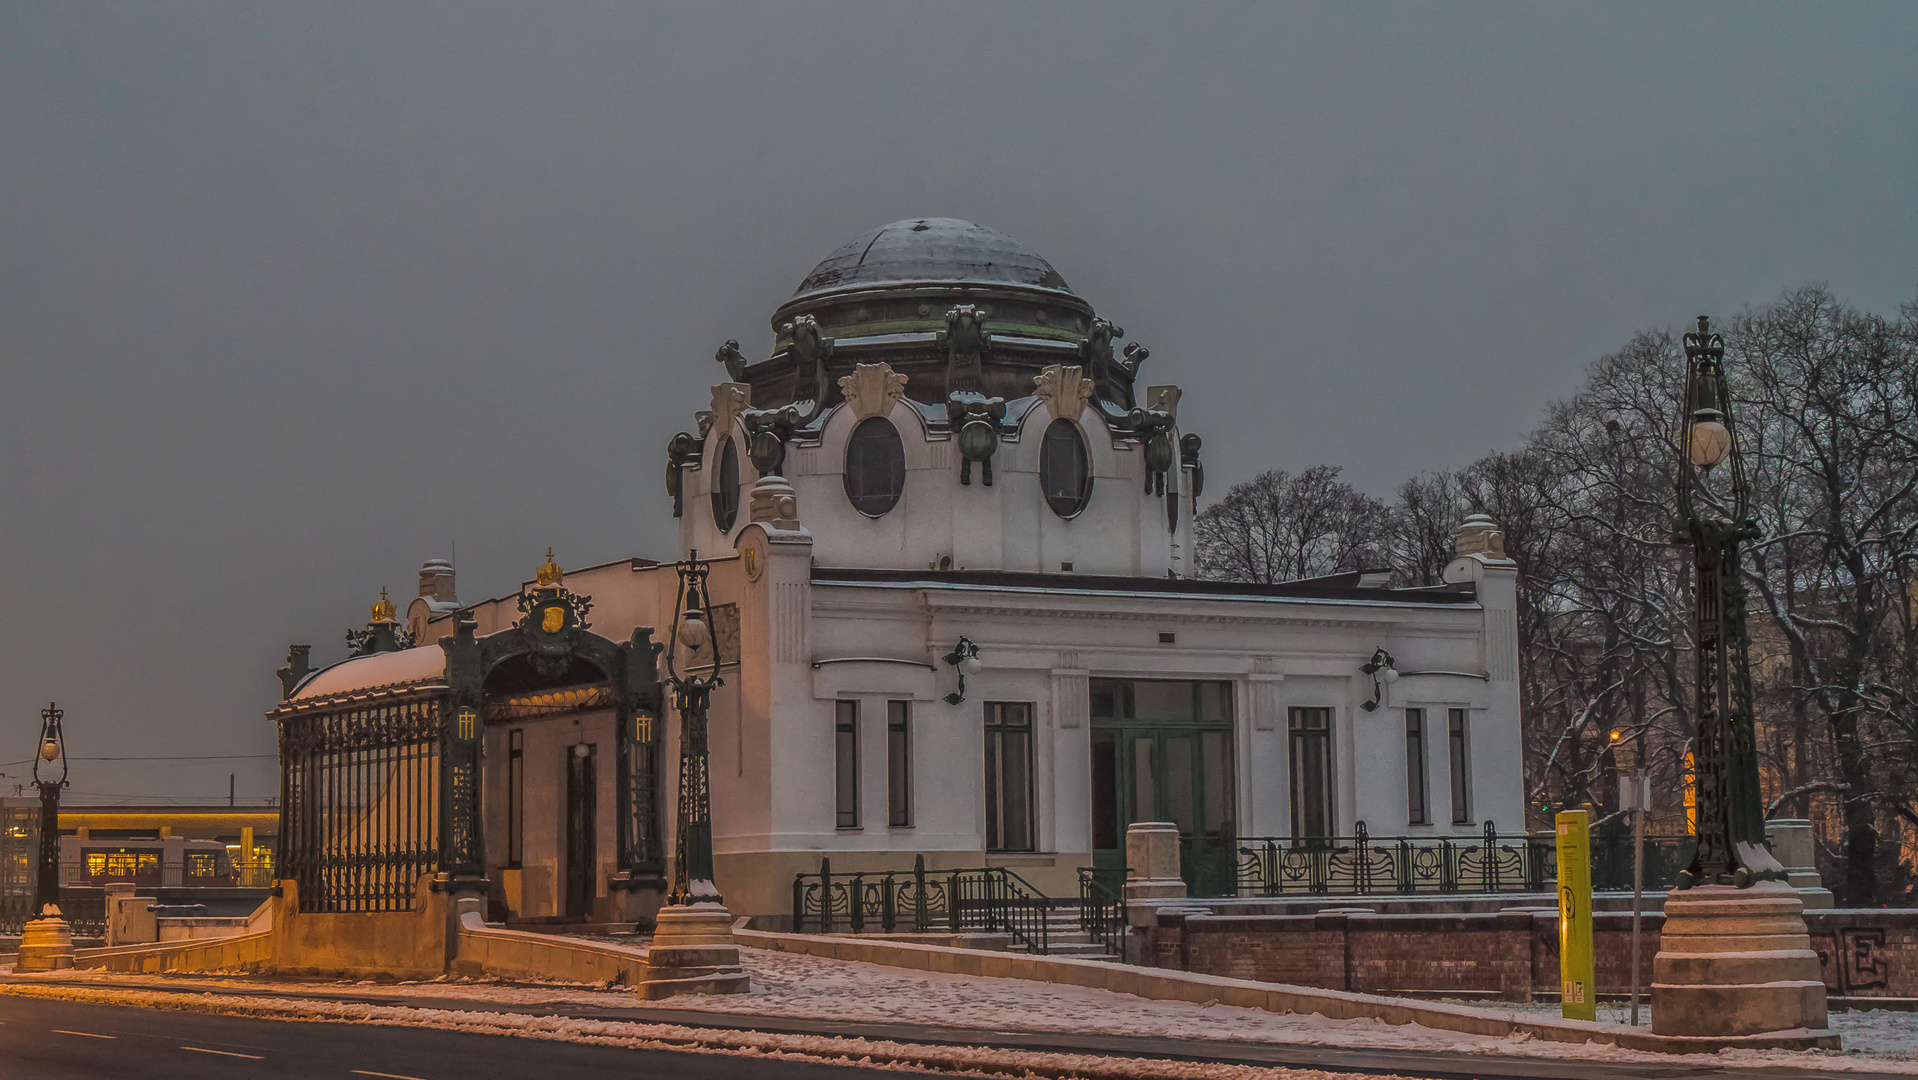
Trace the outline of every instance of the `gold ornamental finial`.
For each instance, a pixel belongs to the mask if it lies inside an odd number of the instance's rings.
[[[536,570],[536,582],[540,587],[559,586],[563,581],[564,571],[554,562],[552,549],[549,545],[545,563]]]
[[[373,623],[392,623],[396,621],[396,606],[389,600],[386,588],[382,587],[380,600],[373,605],[371,611]]]

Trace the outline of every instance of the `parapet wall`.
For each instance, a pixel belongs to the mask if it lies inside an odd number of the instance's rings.
[[[1415,915],[1327,912],[1311,915],[1217,915],[1165,910],[1145,929],[1142,962],[1161,968],[1362,993],[1405,993],[1481,995],[1516,1001],[1557,994],[1560,979],[1556,912],[1527,910],[1439,915]],[[1842,997],[1918,997],[1918,911],[1828,909],[1805,914],[1829,994]],[[1593,917],[1599,993],[1624,995],[1630,987],[1630,913],[1600,911]],[[1640,987],[1649,988],[1652,957],[1657,953],[1663,914],[1646,912],[1640,946]]]

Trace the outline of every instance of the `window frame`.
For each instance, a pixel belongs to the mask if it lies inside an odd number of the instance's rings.
[[[1083,430],[1075,421],[1063,417],[1053,418],[1042,434],[1039,449],[1038,479],[1042,495],[1052,511],[1063,520],[1071,520],[1083,513],[1089,504],[1094,485],[1094,473],[1090,444]],[[1050,449],[1055,442],[1054,433],[1058,431],[1068,432],[1073,440],[1080,469],[1079,491],[1076,502],[1069,511],[1061,508],[1063,497],[1053,495],[1049,481]]]
[[[1428,731],[1425,707],[1405,708],[1405,739],[1407,782],[1407,821],[1409,826],[1428,826],[1432,824],[1429,776]]]
[[[836,699],[834,705],[834,768],[835,828],[844,832],[862,829],[860,772],[859,719],[859,701],[855,699]]]
[[[858,513],[870,519],[878,520],[895,509],[903,498],[907,477],[904,440],[897,427],[886,416],[874,415],[859,421],[848,435],[843,456],[842,485],[849,502]],[[882,427],[891,437],[889,446],[897,450],[897,471],[896,482],[884,498],[884,507],[875,510],[861,504],[861,498],[874,499],[870,492],[861,495],[854,492],[854,449],[860,442],[862,432],[878,431]],[[862,481],[866,474],[862,471]]]
[[[1036,785],[1034,779],[1036,731],[1036,703],[1029,701],[988,701],[983,703],[984,765],[984,850],[990,853],[1030,853],[1039,850],[1038,828],[1034,816]],[[1015,734],[1020,736],[1023,746],[1022,794],[1024,834],[1019,847],[1007,842],[1005,809],[1014,803],[1006,798],[1004,768],[1008,737]],[[1022,709],[1023,722],[1009,724],[1005,719],[1008,709]]]
[[[1448,708],[1448,747],[1453,825],[1469,825],[1474,823],[1471,799],[1469,708]]]
[[[730,434],[726,434],[724,443],[715,455],[715,473],[710,493],[711,510],[715,527],[722,533],[730,533],[738,518],[741,478],[737,440]]]
[[[524,856],[525,764],[524,728],[512,728],[507,733],[506,799],[507,803],[507,868],[522,868]]]
[[[914,826],[913,793],[911,701],[896,699],[887,701],[887,758],[888,828],[910,828]]]
[[[1334,756],[1334,737],[1336,726],[1336,710],[1329,706],[1295,706],[1288,707],[1287,726],[1287,759],[1291,818],[1290,829],[1294,844],[1326,845],[1337,837],[1336,780]],[[1314,801],[1325,819],[1323,831],[1314,833],[1306,832],[1302,821],[1305,799],[1311,793],[1305,792],[1300,767],[1302,746],[1314,746],[1321,759],[1319,771],[1324,789]],[[1323,727],[1310,727],[1305,720],[1321,716],[1324,721]]]

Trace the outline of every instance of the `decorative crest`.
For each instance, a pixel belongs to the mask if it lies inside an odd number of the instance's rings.
[[[739,416],[749,407],[751,386],[743,383],[730,382],[712,386],[712,408],[710,414],[710,430],[717,433],[722,437],[732,434],[735,422]]]
[[[888,415],[903,395],[909,376],[894,371],[889,364],[882,362],[874,364],[856,364],[852,373],[838,379],[838,384],[856,419],[863,420],[869,417]]]
[[[554,562],[553,549],[549,546],[545,562],[536,569],[536,582],[539,587],[549,587],[558,586],[563,583],[564,575],[563,569]]]
[[[392,624],[396,622],[396,605],[388,599],[388,593],[386,588],[382,587],[379,600],[371,606],[371,621],[376,624]]]
[[[1093,393],[1093,383],[1083,376],[1083,368],[1078,365],[1055,365],[1046,366],[1034,379],[1035,395],[1054,418],[1077,419],[1090,404]]]
[[[1724,349],[1723,336],[1710,330],[1709,316],[1699,315],[1697,319],[1697,330],[1683,334],[1683,347],[1688,359],[1718,361],[1722,360]]]

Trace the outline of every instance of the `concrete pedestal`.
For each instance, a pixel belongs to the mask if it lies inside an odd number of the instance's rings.
[[[1181,873],[1180,839],[1177,824],[1168,822],[1143,822],[1128,825],[1126,837],[1127,866],[1132,871],[1124,886],[1129,919],[1133,926],[1153,925],[1158,907],[1186,899],[1187,889]]]
[[[15,968],[16,972],[34,972],[70,969],[74,967],[74,948],[69,925],[58,915],[58,908],[48,905],[48,916],[25,922]]]
[[[1806,910],[1827,909],[1835,906],[1834,894],[1825,886],[1814,865],[1815,841],[1811,821],[1803,819],[1773,819],[1765,823],[1767,841],[1774,856],[1785,868],[1788,882],[1797,892]]]
[[[1749,1037],[1765,1036],[1769,1046],[1800,1031],[1804,1047],[1829,1046],[1834,1037],[1827,1029],[1826,995],[1817,955],[1811,948],[1798,893],[1784,882],[1762,882],[1744,890],[1725,886],[1703,886],[1668,894],[1664,907],[1665,920],[1651,978],[1652,1026],[1654,1035],[1723,1040],[1730,1047]]]
[[[684,993],[730,994],[748,992],[749,981],[739,962],[739,952],[732,935],[732,915],[719,903],[661,907],[657,913],[655,933],[648,956],[648,978],[636,988],[641,999],[656,1000]]]

